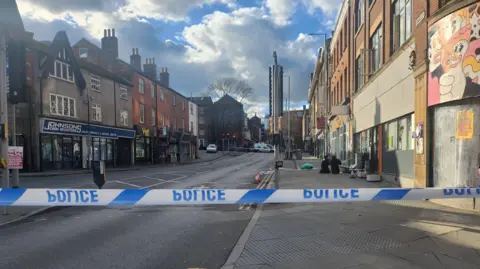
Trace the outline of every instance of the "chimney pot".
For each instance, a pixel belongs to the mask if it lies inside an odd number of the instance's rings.
[[[106,30],[108,31],[108,37],[112,36],[111,35],[111,30],[110,29]]]
[[[155,64],[155,58],[153,58],[153,64]]]
[[[136,49],[132,48],[132,55],[135,55],[135,50]]]
[[[148,58],[144,59],[146,60],[145,64],[148,64]]]
[[[107,35],[107,31],[108,30],[104,29],[104,37],[108,36]]]
[[[137,47],[136,50],[136,55],[139,55],[139,52]]]
[[[115,30],[116,29],[112,28],[112,36],[115,37]]]
[[[168,73],[168,68],[165,68],[165,72]]]

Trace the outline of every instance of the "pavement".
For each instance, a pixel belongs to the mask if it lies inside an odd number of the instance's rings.
[[[0,225],[0,252],[2,256],[0,263],[1,269],[18,268],[78,269],[87,268],[126,268],[130,269],[169,268],[220,268],[225,262],[233,247],[253,215],[254,210],[241,210],[238,205],[211,205],[207,206],[93,207],[61,207],[47,213],[36,214],[10,224]],[[148,189],[163,188],[206,188],[251,189],[259,186],[252,183],[256,172],[268,170],[273,163],[273,154],[246,153],[238,156],[230,156],[211,162],[109,174],[109,183],[103,188],[144,188]],[[90,177],[85,175],[77,175],[68,177],[32,178],[22,181],[27,187],[94,187]]]
[[[152,168],[167,167],[177,165],[183,165],[199,163],[212,161],[228,156],[238,156],[244,153],[238,152],[224,152],[208,153],[202,150],[197,153],[199,158],[186,160],[179,164],[175,163],[165,164],[134,165],[125,167],[109,168],[108,169],[109,172],[120,172],[145,169]],[[60,176],[82,174],[89,174],[92,172],[87,169],[65,169],[63,170],[57,170],[41,172],[29,172],[21,173],[20,178],[35,177]]]
[[[299,269],[336,268],[361,269],[446,268],[480,268],[480,214],[446,207],[426,201],[371,201],[351,203],[298,204],[270,204],[259,207],[222,269],[281,269],[292,268]],[[280,189],[309,188],[350,188],[395,187],[385,182],[367,182],[362,179],[350,179],[348,175],[331,175],[319,174],[317,170],[296,170],[293,161],[286,160],[280,172]],[[311,163],[316,160],[303,160]]]

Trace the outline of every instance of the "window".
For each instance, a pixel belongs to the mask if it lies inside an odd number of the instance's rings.
[[[160,123],[160,126],[165,126],[165,116],[162,112],[161,116],[160,121],[159,125]]]
[[[185,101],[182,101],[182,109],[184,112],[185,108]]]
[[[206,130],[203,129],[199,130],[199,134],[200,136],[204,136],[205,135],[205,131]]]
[[[92,120],[95,121],[101,121],[101,106],[98,104],[92,104]]]
[[[193,115],[194,113],[193,114],[194,108],[192,103],[190,106],[190,114]]]
[[[160,88],[160,98],[163,102],[164,98],[164,92],[162,88]]]
[[[139,92],[142,94],[144,94],[144,80],[140,78],[138,80],[139,88]]]
[[[411,0],[397,0],[392,4],[393,8],[392,41],[392,53],[399,49],[400,46],[411,36],[412,32],[412,9]]]
[[[355,29],[358,30],[363,23],[364,21],[364,2],[363,0],[359,0],[357,3],[356,18],[356,22]]]
[[[152,98],[155,99],[156,99],[156,92],[155,85],[152,83],[150,83],[151,95]]]
[[[140,123],[144,123],[145,121],[144,106],[143,104],[139,104],[139,109],[140,119]]]
[[[407,139],[408,133],[407,118],[405,117],[400,119],[399,119],[397,123],[397,150],[407,150],[408,148],[408,143]]]
[[[54,63],[54,67],[53,71],[50,75],[57,78],[72,82],[74,82],[74,77],[73,70],[72,66],[64,62],[57,60]]]
[[[176,98],[175,94],[171,95],[173,96],[173,105],[176,106]]]
[[[90,85],[92,90],[96,91],[100,91],[100,77],[96,76],[97,75],[90,74]]]
[[[75,117],[76,115],[75,99],[55,94],[50,94],[50,113],[53,115],[66,116],[71,117]]]
[[[120,98],[124,100],[128,100],[128,96],[127,89],[128,88],[122,87],[119,88],[120,92]]]
[[[156,123],[156,109],[154,108],[153,107],[151,113],[152,117],[152,125],[154,125],[155,127]]]
[[[205,117],[201,116],[199,118],[199,124],[204,124],[205,122],[204,118]]]
[[[192,120],[190,123],[190,130],[193,134],[194,133],[194,129],[193,122]]]
[[[380,25],[372,36],[370,41],[371,47],[371,52],[370,50],[371,58],[370,56],[371,62],[371,72],[375,72],[381,67],[382,63],[382,55],[383,51],[382,46],[383,46],[382,37],[382,26]]]
[[[393,121],[384,125],[385,129],[384,130],[384,141],[385,149],[388,151],[393,151],[397,149],[397,121]]]
[[[186,130],[185,125],[185,121],[183,117],[182,120],[182,128],[185,132]]]
[[[124,110],[121,110],[120,115],[120,121],[123,126],[128,126],[128,111]]]
[[[79,57],[82,58],[88,58],[88,49],[86,48],[79,48]]]
[[[198,110],[199,115],[203,115],[204,113],[205,112],[203,107],[199,107]]]
[[[355,77],[356,83],[356,91],[357,91],[363,86],[364,80],[364,59],[363,54],[362,52],[358,58],[357,57],[356,64],[356,79]]]
[[[177,125],[175,116],[172,120],[171,126],[173,130],[176,130]]]

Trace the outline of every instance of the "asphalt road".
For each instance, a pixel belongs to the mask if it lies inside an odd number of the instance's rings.
[[[205,268],[212,269],[221,268],[254,212],[239,210],[239,205],[220,205],[216,206],[173,207],[166,206],[150,207],[72,207],[32,217],[14,226],[0,227],[0,268],[42,269],[121,268],[135,269],[162,268]],[[246,153],[240,156],[225,158],[207,163],[147,169],[109,174],[109,183],[103,188],[254,188],[252,181],[256,171],[269,169],[273,162],[273,154],[253,153]],[[64,178],[60,177],[44,179],[48,187],[94,186],[88,174]],[[42,179],[37,178],[24,180],[22,186],[40,187]]]

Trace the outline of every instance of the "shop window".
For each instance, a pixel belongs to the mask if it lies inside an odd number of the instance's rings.
[[[415,119],[415,115],[413,114],[409,115],[411,116],[407,116],[407,126],[408,130],[407,135],[407,145],[408,150],[414,150],[415,144],[413,143],[415,143],[414,139],[412,135],[415,131],[415,125],[414,127]]]
[[[139,89],[139,93],[144,94],[144,80],[141,78],[138,79]]]
[[[145,158],[146,154],[145,154],[146,149],[146,145],[144,137],[140,137],[136,139],[135,150],[135,154],[136,158]]]
[[[370,41],[371,47],[370,56],[371,54],[370,61],[370,72],[375,72],[380,69],[380,68],[382,64],[382,56],[383,48],[382,50],[383,45],[382,34],[382,25],[380,25],[372,36]]]
[[[90,84],[91,90],[97,91],[99,92],[101,88],[100,89],[101,84],[100,77],[99,77],[95,75],[91,74],[90,77]]]
[[[102,120],[101,107],[99,104],[92,104],[92,120],[95,121],[100,121]]]
[[[123,126],[128,126],[128,111],[124,110],[121,110],[120,115],[120,120]]]
[[[384,125],[384,147],[386,151],[393,151],[397,149],[397,121],[393,121]]]
[[[76,115],[75,111],[76,113],[75,99],[68,97],[60,95],[54,94],[50,94],[50,114],[55,115],[73,117],[77,116]]]
[[[155,127],[156,123],[156,109],[154,108],[153,107],[151,113],[152,117],[152,125],[154,125]]]
[[[404,118],[399,119],[397,123],[397,150],[407,150],[408,148],[408,139],[407,139],[409,127],[408,129],[407,118],[408,117],[404,117]]]
[[[391,34],[392,42],[392,53],[398,50],[412,34],[412,9],[411,0],[396,0],[392,5],[393,9],[393,13],[392,35]]]
[[[121,86],[119,89],[120,91],[120,98],[124,100],[128,100],[128,95],[127,88]]]
[[[143,104],[139,104],[139,109],[140,119],[140,123],[144,123],[145,121],[145,115],[144,106]]]

